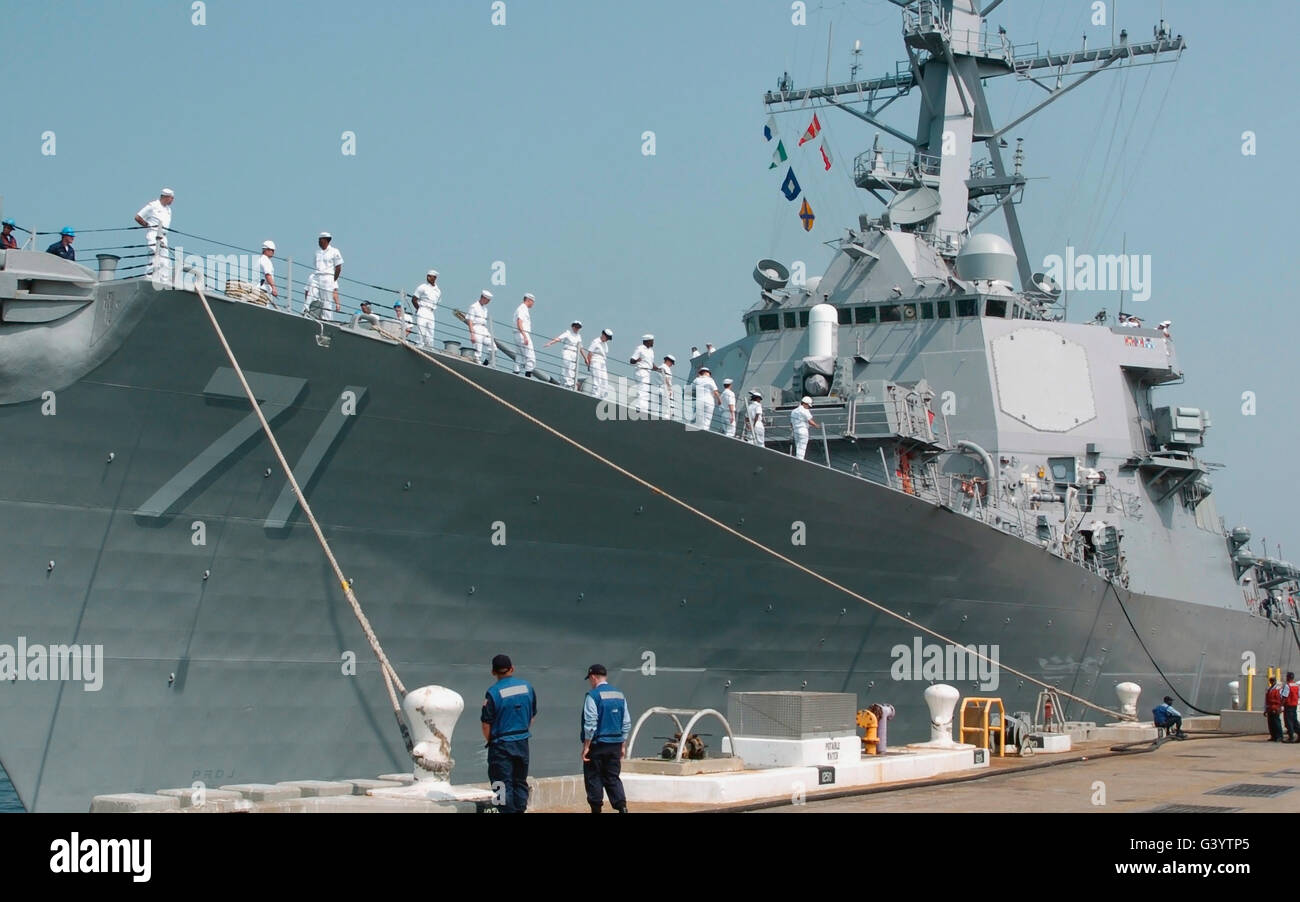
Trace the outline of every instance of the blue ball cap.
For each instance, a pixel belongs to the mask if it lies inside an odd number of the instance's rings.
[[[8,218],[1,220],[0,225],[12,226],[16,226],[15,220]]]
[[[65,226],[60,233],[62,235],[75,237],[75,231],[71,227]]]

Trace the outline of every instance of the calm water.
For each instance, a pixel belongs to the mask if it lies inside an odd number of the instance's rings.
[[[4,770],[0,767],[0,813],[20,812],[24,810]]]

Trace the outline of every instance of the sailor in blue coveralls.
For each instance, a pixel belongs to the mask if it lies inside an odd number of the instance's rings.
[[[488,751],[488,775],[498,799],[505,798],[500,807],[501,813],[525,813],[529,796],[528,777],[530,725],[537,712],[536,692],[528,682],[513,675],[514,669],[509,657],[501,653],[492,659],[492,671],[497,680],[486,692],[481,715],[482,728]]]
[[[602,792],[607,793],[611,804],[620,813],[627,813],[626,799],[620,776],[622,758],[626,756],[626,744],[631,726],[630,714],[623,693],[607,683],[607,669],[598,663],[588,668],[587,679],[591,688],[584,699],[581,736],[583,743],[582,759],[587,798],[592,813],[602,813]]]

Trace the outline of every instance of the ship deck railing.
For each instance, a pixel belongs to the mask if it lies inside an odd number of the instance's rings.
[[[405,335],[412,344],[418,344],[411,290],[374,284],[343,274],[338,281],[340,308],[329,320],[304,312],[304,295],[314,263],[276,254],[273,258],[279,297],[262,304],[240,295],[226,296],[230,282],[257,285],[256,262],[262,251],[169,229],[167,260],[158,266],[164,287],[193,289],[195,276],[175,272],[178,255],[184,266],[195,265],[202,269],[204,290],[228,300],[262,308],[268,313],[303,317],[390,344],[397,344],[396,335]],[[100,281],[122,281],[150,278],[154,255],[145,242],[143,227],[77,230],[77,238],[92,246],[77,246],[78,263],[94,271],[100,254],[117,258],[113,272],[100,272]],[[467,311],[479,298],[474,292],[453,300],[445,287],[435,318],[435,350],[465,357],[472,351],[468,327],[453,311]],[[512,370],[515,347],[514,311],[523,295],[516,297],[493,285],[489,328],[497,348],[492,368]],[[570,327],[571,317],[541,331],[535,326],[549,319],[550,310],[541,316],[533,313],[536,371],[544,376],[543,381],[562,385],[564,363],[559,344],[543,349],[545,343]],[[636,384],[634,369],[622,361],[633,353],[612,342],[607,364],[611,389],[617,390],[619,377]],[[24,249],[43,249],[42,240],[57,239],[59,232],[32,231]],[[578,389],[587,389],[590,376],[580,356],[577,368]],[[593,323],[584,327],[583,351],[605,324]],[[682,354],[673,382],[680,384],[691,361]],[[360,308],[365,301],[372,306],[369,323]],[[403,319],[399,321],[394,312],[394,303],[402,304]],[[669,418],[682,422],[680,403]],[[662,376],[656,372],[651,379],[654,387],[662,383]],[[413,283],[423,282],[422,272]]]

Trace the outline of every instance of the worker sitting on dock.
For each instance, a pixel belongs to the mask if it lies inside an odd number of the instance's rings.
[[[1182,715],[1172,707],[1172,697],[1165,696],[1162,704],[1153,709],[1153,719],[1155,727],[1165,727],[1170,735],[1185,739],[1186,735],[1182,728]]]

